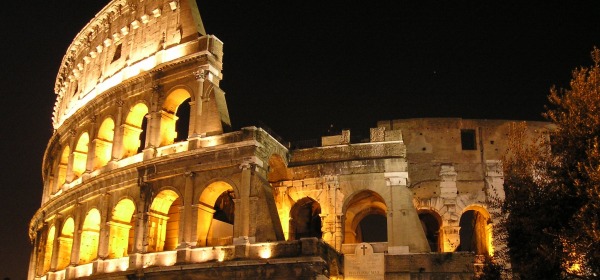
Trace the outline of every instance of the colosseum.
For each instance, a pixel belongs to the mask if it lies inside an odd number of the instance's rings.
[[[349,130],[301,145],[290,145],[265,127],[247,127],[232,131],[224,92],[219,85],[222,78],[223,41],[206,33],[195,0],[112,0],[74,38],[61,63],[54,89],[57,96],[52,121],[54,130],[43,159],[43,203],[30,222],[29,232],[33,245],[28,279],[398,279],[472,279],[482,256],[493,254],[495,243],[492,232],[494,221],[487,203],[490,195],[503,197],[501,160],[506,148],[509,121],[453,119],[403,119],[378,122],[367,139],[353,139]],[[549,127],[547,123],[530,123],[530,133],[539,134]]]

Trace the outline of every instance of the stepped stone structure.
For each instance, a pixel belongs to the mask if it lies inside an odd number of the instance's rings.
[[[417,119],[382,121],[370,131],[369,139],[351,142],[350,131],[324,137],[313,147],[295,148],[262,127],[246,127],[234,132],[231,128],[224,91],[218,86],[222,78],[223,44],[218,38],[205,32],[195,0],[113,0],[75,37],[61,63],[55,86],[57,97],[53,118],[54,133],[49,141],[43,161],[43,195],[41,207],[31,220],[29,233],[34,247],[30,260],[29,279],[341,279],[463,279],[474,277],[478,256],[493,254],[495,244],[492,232],[494,222],[486,202],[490,196],[503,197],[501,159],[507,144],[508,121],[448,119]],[[529,124],[533,136],[549,129],[545,122]]]

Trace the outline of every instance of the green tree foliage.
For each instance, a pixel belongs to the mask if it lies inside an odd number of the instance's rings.
[[[506,199],[502,205],[500,228],[507,230],[506,241],[508,254],[515,277],[523,279],[600,279],[600,64],[600,51],[595,47],[592,52],[593,66],[577,68],[573,72],[569,88],[563,89],[551,88],[549,97],[550,105],[544,115],[555,127],[548,136],[537,139],[527,139],[526,124],[516,124],[511,128],[509,150],[504,162]]]

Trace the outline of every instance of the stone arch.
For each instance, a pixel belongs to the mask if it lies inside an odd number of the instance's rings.
[[[290,177],[288,172],[287,165],[285,161],[280,154],[272,154],[269,158],[268,182],[272,183],[279,182],[285,180],[289,180]]]
[[[479,205],[469,205],[463,209],[459,224],[460,228],[459,232],[460,240],[460,244],[455,251],[464,251],[473,252],[479,255],[490,255],[493,253],[491,220],[489,212],[483,207]]]
[[[73,242],[74,231],[75,229],[73,217],[69,217],[64,223],[61,230],[60,235],[58,238],[58,249],[57,264],[56,269],[61,270],[65,268],[70,264],[70,260]]]
[[[76,143],[75,148],[73,151],[73,160],[72,171],[75,179],[81,176],[86,170],[87,164],[87,160],[89,145],[89,133],[85,132],[81,134]]]
[[[289,234],[289,240],[297,240],[301,238],[312,237],[322,238],[322,228],[320,213],[321,215],[321,208],[320,203],[309,197],[305,197],[297,201],[292,207],[290,211]]]
[[[432,252],[441,252],[443,247],[443,239],[441,229],[442,223],[442,219],[440,215],[435,210],[431,209],[419,209],[418,212],[419,219],[431,251]]]
[[[120,258],[128,255],[133,249],[133,242],[134,220],[133,215],[135,211],[135,204],[130,198],[124,198],[119,201],[112,210],[111,218],[108,223],[109,227],[109,251],[108,258]]]
[[[49,271],[50,269],[52,257],[53,250],[54,246],[54,242],[56,234],[56,228],[53,224],[48,231],[46,237],[46,241],[44,246],[42,259],[41,264],[41,270],[39,274],[42,275]]]
[[[187,139],[189,131],[190,119],[190,107],[189,103],[191,100],[192,95],[188,89],[179,87],[173,90],[168,94],[163,104],[161,112],[160,129],[160,146],[170,145],[176,141],[181,141]],[[187,110],[187,116],[181,119],[177,112],[181,113]]]
[[[95,150],[94,148],[95,156],[93,166],[94,170],[98,169],[104,166],[111,160],[112,156],[112,149],[113,145],[114,133],[115,124],[112,118],[108,117],[103,120],[103,121],[99,127],[97,137],[94,141]]]
[[[138,153],[144,148],[145,144],[146,128],[148,109],[147,105],[141,102],[140,102],[131,107],[122,126],[123,130],[123,143],[122,147],[123,151],[123,158],[129,157]]]
[[[98,255],[98,248],[100,231],[101,217],[100,212],[96,208],[92,208],[87,214],[84,220],[81,230],[81,240],[79,248],[79,264],[84,264],[89,263],[96,259]]]
[[[344,243],[377,242],[383,242],[387,241],[387,206],[382,196],[375,192],[370,190],[362,190],[350,196],[347,200],[344,207],[345,211],[344,232]],[[369,231],[362,231],[368,227]]]
[[[150,207],[148,226],[148,252],[155,252],[173,250],[177,247],[178,243],[180,208],[182,204],[180,196],[178,193],[171,189],[164,189],[155,196]]]
[[[71,151],[69,145],[65,146],[61,154],[58,162],[57,183],[57,189],[54,191],[57,191],[65,184],[67,176],[67,170],[68,166],[69,158]]]
[[[236,194],[232,185],[224,181],[214,181],[204,188],[199,198],[197,228],[198,242],[198,246],[211,246],[231,244],[233,240],[233,235],[235,204],[234,201]]]

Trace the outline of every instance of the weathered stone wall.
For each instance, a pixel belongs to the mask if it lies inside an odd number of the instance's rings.
[[[456,280],[461,279],[472,279],[474,272],[473,261],[474,255],[470,253],[441,253],[439,254],[424,254],[402,255],[387,256],[385,263],[386,274],[384,279],[421,279],[425,280],[444,279]]]

